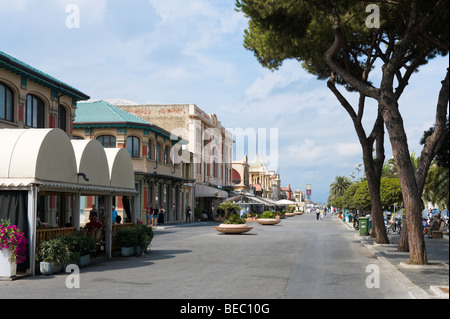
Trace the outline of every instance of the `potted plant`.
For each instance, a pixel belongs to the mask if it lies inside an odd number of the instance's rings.
[[[270,211],[266,211],[262,213],[256,221],[257,221],[257,223],[264,225],[272,225],[277,224],[281,221],[278,219],[277,219],[274,213]]]
[[[221,204],[220,203],[219,208],[225,211],[225,215],[226,219],[222,224],[218,226],[213,226],[218,232],[230,234],[235,234],[244,233],[250,231],[254,227],[247,226],[244,219],[239,216],[237,212],[239,212],[242,208],[236,204],[228,202],[225,202]]]
[[[57,237],[40,243],[37,255],[35,260],[39,261],[40,272],[45,275],[49,275],[53,273],[61,272],[63,266],[68,262],[70,257],[69,248],[65,240],[61,237]]]
[[[0,277],[6,277],[10,278],[16,276],[17,264],[23,263],[26,259],[26,252],[28,240],[25,237],[24,233],[20,231],[16,225],[10,225],[10,221],[8,219],[0,220]]]
[[[135,247],[139,245],[138,233],[135,228],[136,227],[127,227],[118,230],[114,237],[114,240],[120,245],[121,249],[121,254],[126,257],[134,255],[135,251]]]
[[[91,252],[95,250],[95,240],[93,237],[81,232],[77,232],[76,234],[64,235],[63,239],[68,247],[69,249],[69,263],[75,263],[82,267],[87,266],[90,262],[90,256]]]
[[[140,255],[148,250],[148,248],[154,235],[152,228],[145,225],[141,222],[138,219],[138,223],[134,226],[137,233],[137,240],[138,244],[136,246],[136,255]]]

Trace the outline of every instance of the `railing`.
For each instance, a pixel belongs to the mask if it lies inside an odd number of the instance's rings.
[[[36,247],[39,247],[40,242],[48,240],[53,238],[70,234],[76,233],[76,229],[75,227],[72,227],[68,228],[64,228],[42,229],[37,229],[36,232]],[[131,227],[135,224],[132,223],[123,223],[125,224],[120,224],[112,225],[112,235],[114,236],[115,233],[120,229]]]
[[[64,228],[44,229],[37,229],[36,232],[36,247],[39,247],[39,245],[41,241],[45,241],[59,236],[63,236],[68,234],[72,234],[76,232],[76,228],[75,227],[71,227],[69,228]]]

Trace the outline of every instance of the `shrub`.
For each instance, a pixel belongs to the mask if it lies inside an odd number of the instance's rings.
[[[239,215],[235,214],[231,214],[231,216],[223,222],[225,223],[223,224],[245,224],[245,220],[240,217]]]
[[[275,214],[273,212],[269,211],[266,211],[262,213],[259,217],[261,219],[271,219],[275,218]]]

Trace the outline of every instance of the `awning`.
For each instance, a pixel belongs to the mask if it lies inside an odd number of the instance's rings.
[[[134,172],[130,155],[125,149],[104,149],[98,141],[71,141],[66,133],[59,129],[0,129],[0,148],[2,152],[0,156],[0,189],[27,189],[34,185],[38,186],[39,190],[93,194],[127,195],[136,194],[134,180]]]
[[[228,194],[226,191],[220,190],[220,189],[205,185],[197,184],[195,187],[195,197],[212,198],[228,198]]]

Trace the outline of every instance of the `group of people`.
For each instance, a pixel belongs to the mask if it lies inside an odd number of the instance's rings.
[[[318,220],[320,220],[318,219],[323,220],[324,216],[326,216],[327,210],[327,208],[325,208],[322,210],[321,210],[318,208],[316,208],[315,211],[316,215],[316,219]]]
[[[164,222],[165,209],[161,206],[159,210],[158,208],[157,210],[156,205],[153,209],[151,203],[147,208],[146,215],[147,213],[147,225],[150,226],[156,226],[159,224],[163,224]]]

